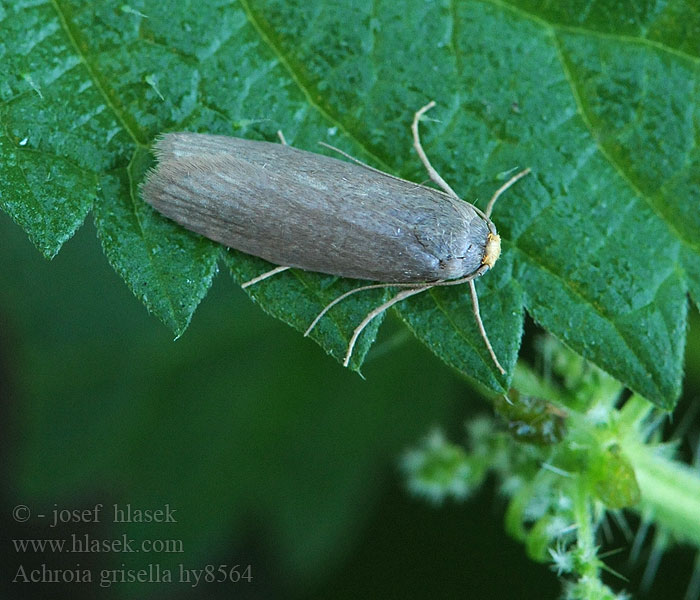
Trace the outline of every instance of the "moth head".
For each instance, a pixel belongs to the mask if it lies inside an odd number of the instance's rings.
[[[487,236],[484,254],[482,261],[482,265],[488,266],[488,268],[492,268],[499,257],[501,252],[501,238],[497,233],[489,232]]]

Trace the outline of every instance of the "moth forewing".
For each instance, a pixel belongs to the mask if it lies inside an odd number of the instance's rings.
[[[458,278],[476,270],[482,263],[489,226],[468,204],[454,199],[439,191],[366,169],[359,165],[277,144],[202,134],[165,134],[156,144],[156,153],[162,159],[157,169],[149,174],[143,186],[143,197],[162,213],[189,229],[226,245],[277,264],[348,277],[386,282],[422,282]],[[202,146],[201,154],[183,149]]]

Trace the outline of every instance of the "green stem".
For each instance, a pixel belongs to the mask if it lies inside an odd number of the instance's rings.
[[[579,481],[574,499],[574,517],[578,527],[577,536],[577,545],[580,551],[579,558],[577,562],[577,569],[579,576],[585,580],[596,580],[598,577],[598,565],[596,559],[596,550],[594,530],[592,520],[592,507],[590,501],[590,495],[586,490],[586,486]]]
[[[673,461],[654,453],[652,448],[640,445],[627,455],[632,463],[641,492],[641,502],[635,508],[642,515],[652,519],[672,532],[678,539],[686,541],[696,546],[700,546],[700,470]]]

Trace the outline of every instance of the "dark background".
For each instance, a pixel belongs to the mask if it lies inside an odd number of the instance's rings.
[[[502,533],[504,503],[490,482],[469,502],[436,507],[406,494],[398,466],[402,453],[438,425],[455,441],[464,440],[463,423],[477,413],[490,413],[488,403],[417,343],[394,318],[387,320],[363,370],[366,380],[342,368],[312,342],[261,312],[224,273],[219,275],[182,338],[174,342],[170,331],[148,314],[106,262],[89,222],[51,263],[44,260],[7,216],[0,214],[0,382],[3,485],[0,500],[3,541],[3,598],[121,598],[130,597],[211,598],[340,598],[373,597],[556,598],[561,587],[547,566],[529,562],[520,546]],[[250,564],[254,582],[192,586],[159,583],[101,588],[96,584],[11,584],[20,564],[37,569],[43,563],[52,569],[125,569],[160,563],[163,567]],[[182,555],[15,553],[11,538],[68,537],[73,533],[97,538],[178,539],[184,544]],[[24,524],[12,521],[11,509],[25,503],[34,515],[57,508],[88,509],[97,503],[155,509],[168,505],[177,510],[177,524],[111,524],[106,508],[101,523],[70,523],[54,529],[36,515]],[[681,598],[692,573],[692,552],[680,549],[665,555],[649,597]],[[685,395],[678,415],[686,414],[698,397],[699,323],[693,308]],[[626,587],[636,592],[645,562],[628,567],[629,542],[613,527],[613,537],[605,547],[622,551],[608,562],[632,580]],[[609,579],[618,590],[626,584]]]

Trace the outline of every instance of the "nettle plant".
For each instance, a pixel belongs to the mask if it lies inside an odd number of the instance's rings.
[[[677,543],[700,546],[700,478],[698,469],[674,460],[680,437],[664,442],[660,433],[668,415],[638,394],[627,392],[623,385],[552,338],[542,336],[537,344],[543,368],[536,370],[519,361],[509,395],[493,398],[494,416],[475,419],[467,424],[467,442],[464,446],[450,442],[438,429],[430,433],[420,446],[406,453],[403,463],[410,491],[438,504],[448,499],[465,501],[491,472],[496,476],[501,494],[508,500],[505,522],[508,533],[523,543],[531,559],[548,562],[565,583],[563,597],[572,599],[629,598],[625,592],[615,593],[603,583],[601,575],[605,570],[624,582],[625,578],[605,565],[600,549],[604,541],[600,532],[610,518],[632,539],[632,530],[622,509],[628,509],[640,524],[630,544],[630,560],[637,561],[652,525],[654,529],[642,589],[649,587],[662,554]],[[697,597],[700,592],[696,576],[688,587],[687,598]]]
[[[659,438],[659,425],[673,410],[680,394],[688,307],[700,305],[700,151],[697,146],[700,15],[691,0],[667,4],[599,2],[540,3],[524,0],[495,3],[466,0],[445,5],[420,1],[374,4],[276,0],[205,3],[194,12],[185,2],[140,0],[134,2],[59,0],[48,3],[0,3],[3,73],[0,83],[0,204],[48,259],[54,256],[91,212],[108,261],[147,308],[180,336],[221,266],[241,284],[268,270],[271,265],[188,232],[154,212],[139,196],[139,187],[153,162],[151,147],[158,133],[185,130],[273,141],[280,128],[291,145],[313,151],[326,140],[375,167],[419,183],[427,178],[409,145],[412,113],[432,99],[438,100],[421,135],[435,168],[462,197],[480,206],[515,168],[531,167],[531,174],[508,192],[492,215],[502,238],[503,253],[495,268],[477,282],[484,325],[506,373],[501,374],[490,358],[472,316],[466,287],[435,288],[394,307],[413,334],[443,361],[490,392],[500,418],[469,423],[469,451],[434,433],[404,461],[411,488],[430,498],[465,497],[490,470],[496,472],[510,501],[506,522],[510,533],[523,540],[531,557],[552,562],[572,598],[614,597],[601,582],[598,532],[606,516],[628,508],[656,527],[656,539],[700,545],[700,476],[673,458],[674,445]],[[330,301],[363,282],[291,269],[246,290],[264,310],[302,332]],[[310,335],[330,355],[341,362],[355,326],[391,292],[371,289],[336,305]],[[528,369],[518,359],[526,312],[563,345],[545,341],[552,376]],[[360,336],[349,366],[358,372],[380,326],[380,316]]]

